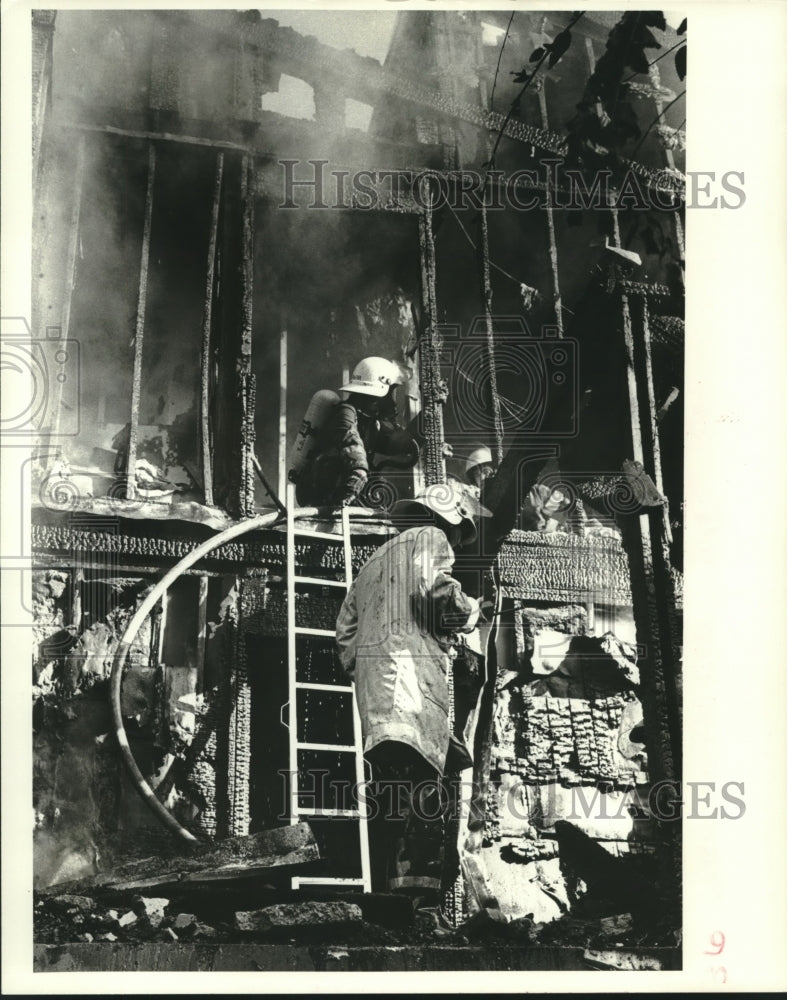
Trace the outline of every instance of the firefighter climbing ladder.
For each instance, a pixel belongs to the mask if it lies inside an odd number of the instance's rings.
[[[294,877],[291,884],[294,889],[308,885],[326,885],[357,886],[368,892],[371,888],[367,820],[363,808],[331,808],[301,805],[299,793],[299,751],[321,751],[338,755],[353,754],[355,782],[359,785],[364,781],[364,763],[360,719],[352,684],[329,684],[300,680],[298,676],[298,640],[300,636],[335,640],[335,630],[305,627],[296,623],[296,597],[300,587],[324,586],[341,588],[346,594],[352,583],[352,552],[348,508],[342,508],[340,535],[296,526],[294,485],[288,483],[286,508],[287,602],[289,704],[290,821],[294,824],[304,819],[340,818],[357,820],[360,852],[360,877],[352,878],[332,877]],[[308,724],[308,719],[299,715],[299,702],[308,690],[348,695],[351,702],[353,742],[349,744],[311,742],[301,723]],[[345,579],[339,580],[298,575],[296,564],[296,542],[301,536],[306,540],[314,539],[342,545]]]

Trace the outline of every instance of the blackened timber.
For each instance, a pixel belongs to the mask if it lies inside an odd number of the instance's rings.
[[[551,194],[548,192],[545,202],[547,227],[549,240],[549,249],[555,321],[558,329],[558,336],[563,337],[562,301],[560,292],[558,262],[557,245]],[[538,93],[543,128],[548,129],[548,116],[545,92],[545,81],[543,81]]]
[[[148,150],[147,186],[140,263],[139,285],[135,328],[131,408],[126,474],[127,478],[126,490],[128,498],[132,498],[136,495],[135,478],[135,471],[141,387],[142,361],[148,273],[156,164],[156,147],[154,143],[150,143]]]
[[[251,748],[251,689],[249,676],[246,637],[240,630],[236,631],[235,654],[233,658],[230,693],[231,698],[229,722],[228,760],[229,767],[227,775],[229,818],[229,833],[236,836],[243,836],[249,833],[250,813]]]
[[[647,407],[646,437],[646,450],[653,469],[655,485],[660,494],[664,495],[660,442],[659,443],[657,409],[655,395],[650,334],[648,318],[649,314],[647,297],[643,297],[638,304],[638,315],[640,327],[640,336],[644,367],[645,395]],[[665,502],[663,509],[665,531],[668,541],[672,541],[669,523],[669,504]]]
[[[643,712],[647,735],[649,773],[654,782],[677,788],[681,773],[681,744],[680,717],[677,708],[677,651],[674,645],[674,592],[662,510],[619,518],[623,542],[630,564],[632,584],[632,602],[637,642],[646,651],[640,672]],[[630,414],[631,447],[636,460],[653,462],[658,443],[648,440],[650,427],[655,428],[655,412],[644,424],[644,439],[637,384],[642,385],[642,409],[649,410],[643,345],[635,335],[630,301],[625,293],[620,296]],[[662,824],[664,841],[659,856],[661,886],[666,905],[675,920],[680,921],[681,873],[681,832],[677,807],[674,821]]]
[[[170,142],[187,145],[199,145],[223,151],[225,150],[246,153],[250,151],[249,146],[222,139],[176,133],[129,128],[89,122],[74,122],[62,121],[56,123],[59,128],[89,132],[93,132],[140,140],[163,142]]]
[[[333,77],[349,97],[374,105],[396,99],[436,111],[444,120],[456,119],[467,122],[495,134],[501,133],[507,138],[563,157],[567,152],[567,144],[564,137],[477,105],[457,100],[439,90],[420,84],[411,77],[399,77],[383,67],[377,60],[347,54],[320,43],[313,37],[305,37],[290,28],[282,27],[274,19],[264,19],[257,25],[249,26],[249,33],[262,53],[274,54],[291,68],[287,71],[311,84]],[[635,161],[624,160],[622,165],[642,178],[650,188],[674,192],[678,198],[684,198],[685,184],[666,170],[653,170]]]
[[[495,355],[495,342],[492,315],[492,294],[490,271],[488,222],[486,206],[482,205],[480,213],[481,236],[480,249],[481,290],[484,307],[486,338],[486,355],[489,383],[489,404],[493,421],[495,444],[496,462],[498,467],[503,458],[503,426],[500,403],[497,386],[497,373]]]
[[[492,760],[492,749],[494,730],[493,725],[496,699],[495,695],[498,667],[496,640],[500,625],[500,619],[496,618],[487,639],[484,668],[485,674],[483,685],[478,701],[477,718],[474,736],[473,758],[474,762],[473,785],[467,827],[474,853],[479,850],[486,819]],[[497,610],[501,609],[501,593],[498,585],[496,595]]]
[[[630,295],[644,296],[649,299],[660,298],[667,298],[672,296],[676,293],[669,286],[657,283],[637,282],[627,279],[619,278],[616,283],[618,288]]]
[[[242,213],[241,254],[241,328],[240,347],[241,401],[242,405],[240,491],[238,499],[238,508],[243,516],[254,516],[255,477],[253,459],[255,431],[254,420],[256,389],[255,377],[251,371],[254,254],[254,162],[252,156],[244,156],[241,167],[241,209]]]
[[[198,619],[197,645],[196,652],[197,688],[198,693],[204,691],[204,676],[208,623],[208,612],[207,608],[209,587],[209,577],[203,573],[199,578]]]
[[[649,515],[652,541],[653,583],[656,589],[656,605],[662,642],[663,690],[658,693],[666,713],[661,717],[670,720],[670,749],[674,759],[675,777],[680,775],[681,740],[679,707],[677,703],[677,673],[680,653],[677,635],[674,584],[671,568],[669,549],[671,534],[669,526],[669,508],[666,501],[662,509]],[[643,450],[646,460],[652,466],[656,488],[664,495],[660,446],[650,344],[649,315],[647,300],[644,296],[638,302],[632,332],[637,350],[641,390],[646,417],[642,422]]]
[[[212,320],[213,356],[216,364],[215,389],[211,399],[211,422],[213,433],[212,465],[214,504],[224,507],[233,518],[244,517],[246,508],[240,502],[245,496],[244,476],[244,420],[250,359],[243,351],[245,313],[248,314],[248,303],[244,311],[244,205],[242,196],[246,186],[243,180],[245,165],[244,158],[225,153],[219,214],[215,284],[216,290]]]
[[[633,457],[636,462],[643,463],[643,444],[637,388],[633,331],[630,303],[627,294],[621,294],[620,301],[626,360],[626,378],[628,395],[632,450]]]
[[[420,374],[420,389],[425,447],[424,475],[426,486],[444,482],[446,475],[444,449],[443,405],[446,391],[440,376],[439,337],[436,327],[436,297],[435,284],[436,276],[435,251],[431,209],[426,208],[419,216],[419,241],[423,319],[418,351]]]
[[[231,837],[217,843],[200,843],[192,847],[187,854],[175,858],[149,857],[113,867],[112,871],[52,886],[41,892],[42,897],[99,892],[109,894],[168,884],[175,885],[185,881],[194,883],[201,880],[232,879],[252,876],[272,868],[311,863],[320,858],[318,845],[308,824],[302,823],[266,830],[247,836]]]
[[[224,159],[224,152],[218,152],[216,159],[216,167],[207,260],[206,288],[203,315],[203,332],[201,366],[201,410],[200,414],[201,428],[202,468],[204,487],[204,502],[208,505],[213,505],[212,439],[210,421],[210,392],[212,373],[212,326],[218,222]]]
[[[239,643],[239,633],[237,614],[234,610],[226,619],[227,637],[222,648],[221,670],[218,687],[215,772],[216,776],[216,829],[218,838],[228,838],[234,831],[232,803],[234,791],[235,743],[233,728],[233,671],[237,658]],[[235,589],[240,586],[240,576],[235,576]]]

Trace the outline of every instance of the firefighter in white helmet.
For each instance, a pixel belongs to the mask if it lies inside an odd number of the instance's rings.
[[[395,390],[404,380],[399,366],[382,357],[367,357],[357,364],[348,382],[338,390],[344,395],[343,401],[337,394],[332,405],[321,407],[320,426],[310,426],[308,432],[313,436],[306,459],[295,477],[297,502],[302,505],[335,506],[353,503],[367,482],[375,453],[385,455],[389,463],[406,467],[413,465],[418,458],[418,447],[411,435],[397,424]],[[331,395],[323,390],[314,397]]]
[[[414,499],[395,502],[390,517],[400,533],[379,548],[361,568],[339,612],[336,636],[341,664],[354,683],[362,729],[364,752],[372,771],[368,791],[375,808],[369,825],[373,890],[409,893],[417,906],[433,905],[450,879],[443,867],[443,840],[446,775],[458,773],[473,763],[465,745],[450,732],[448,675],[458,633],[472,632],[479,617],[479,602],[465,594],[451,574],[455,547],[472,542],[477,530],[460,493],[447,483],[430,487]]]
[[[492,474],[494,470],[493,460],[491,452],[489,448],[485,446],[479,446],[474,449],[467,458],[465,469],[466,475],[470,483],[479,489],[482,482]]]

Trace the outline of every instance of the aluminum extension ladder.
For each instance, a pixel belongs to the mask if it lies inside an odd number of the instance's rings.
[[[348,507],[342,507],[341,534],[313,530],[295,525],[295,489],[293,484],[287,485],[286,549],[289,718],[290,822],[295,824],[304,819],[340,818],[357,821],[360,856],[359,861],[360,877],[349,878],[328,876],[316,877],[297,876],[292,878],[292,889],[308,885],[359,887],[366,892],[371,892],[371,883],[367,816],[362,804],[357,808],[329,808],[300,805],[299,756],[300,751],[323,751],[329,754],[354,756],[354,773],[356,785],[360,787],[365,780],[362,733],[354,687],[351,683],[319,683],[301,679],[299,672],[299,637],[316,637],[335,640],[335,630],[306,627],[296,623],[296,597],[299,587],[327,586],[341,588],[346,594],[352,583],[352,552]],[[299,736],[300,723],[307,721],[299,712],[300,701],[311,691],[347,696],[348,709],[352,714],[353,742],[347,744],[309,741],[306,732]],[[340,580],[298,575],[296,564],[296,540],[301,537],[342,544],[345,580]]]

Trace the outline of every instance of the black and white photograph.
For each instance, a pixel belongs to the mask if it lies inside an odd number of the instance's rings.
[[[692,158],[690,96],[705,85],[686,52],[709,43],[697,10],[557,9],[541,4],[386,4],[375,6],[29,8],[30,77],[16,79],[18,104],[31,87],[30,309],[3,307],[2,376],[19,404],[4,410],[1,445],[23,471],[14,492],[24,517],[2,583],[26,615],[12,664],[24,690],[32,648],[32,722],[26,694],[13,712],[25,750],[18,803],[33,856],[25,875],[35,992],[80,973],[205,973],[198,991],[213,991],[218,973],[516,973],[507,990],[528,991],[528,973],[601,973],[591,992],[701,964],[695,988],[735,986],[734,935],[723,920],[695,926],[686,905],[700,876],[696,839],[741,829],[757,788],[748,765],[683,763],[691,740],[766,744],[753,712],[761,626],[747,612],[694,619],[715,623],[706,656],[687,646],[687,675],[707,677],[706,703],[684,705],[684,594],[691,586],[707,504],[740,541],[750,522],[782,520],[738,453],[727,454],[729,479],[687,499],[687,439],[693,403],[687,356],[729,355],[731,339],[687,318],[693,214],[738,223],[757,181],[734,160]],[[737,649],[736,681],[725,663],[714,688],[714,642]],[[768,260],[768,245],[725,243],[723,255]],[[715,290],[732,302],[758,293],[745,283]],[[718,93],[719,126],[744,113]],[[737,349],[757,351],[756,331],[739,329]],[[759,31],[739,4],[742,41]],[[756,396],[747,354],[739,374]],[[135,992],[132,976],[115,978],[118,992]],[[752,898],[744,918],[768,921]],[[733,576],[719,590],[757,586]],[[724,855],[736,872],[748,858]]]

